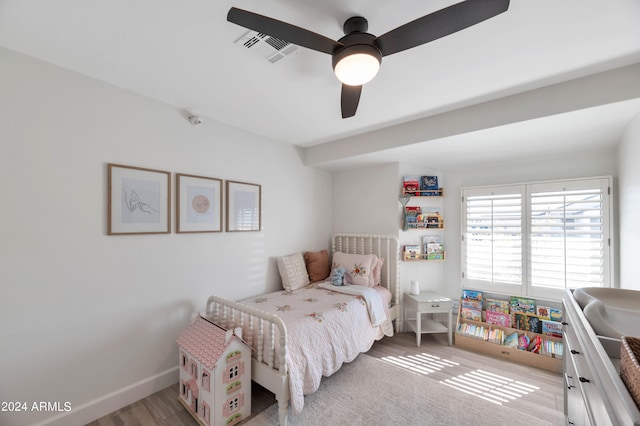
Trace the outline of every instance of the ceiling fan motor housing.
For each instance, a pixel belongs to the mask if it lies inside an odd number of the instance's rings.
[[[339,61],[353,54],[367,54],[377,59],[378,63],[381,63],[382,57],[381,51],[375,46],[374,41],[377,38],[373,35],[368,33],[355,32],[346,35],[339,40],[344,46],[337,49],[332,56],[332,65],[334,70]]]

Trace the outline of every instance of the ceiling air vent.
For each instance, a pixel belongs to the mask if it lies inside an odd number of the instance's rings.
[[[268,60],[269,62],[274,63],[278,61],[296,50],[298,46],[271,36],[251,30],[248,30],[233,43],[240,45],[257,53]]]

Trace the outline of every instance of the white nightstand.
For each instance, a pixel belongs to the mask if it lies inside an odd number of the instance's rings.
[[[416,340],[417,346],[421,346],[421,333],[441,333],[448,332],[448,337],[449,345],[452,345],[452,299],[431,292],[425,292],[418,295],[404,294],[404,320],[408,327],[416,333]],[[436,313],[448,313],[448,327],[431,318],[422,318],[422,314],[433,314]],[[415,311],[415,318],[407,318],[409,311]]]

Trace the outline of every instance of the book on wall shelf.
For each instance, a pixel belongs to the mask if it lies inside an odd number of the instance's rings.
[[[403,176],[403,184],[402,193],[413,196],[443,196],[443,188],[439,187],[438,178],[437,176],[429,175],[422,176],[416,175]]]
[[[421,252],[420,245],[403,245],[404,260],[414,260],[421,259]]]
[[[438,209],[427,207],[423,208],[420,206],[404,206],[406,222],[409,228],[414,229],[444,229],[444,220]]]

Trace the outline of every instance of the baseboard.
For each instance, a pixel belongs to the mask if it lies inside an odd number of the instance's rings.
[[[98,398],[76,407],[72,407],[71,411],[57,415],[36,424],[33,426],[55,426],[84,425],[159,391],[173,384],[177,385],[179,376],[178,373],[178,366],[172,368],[160,373]]]

